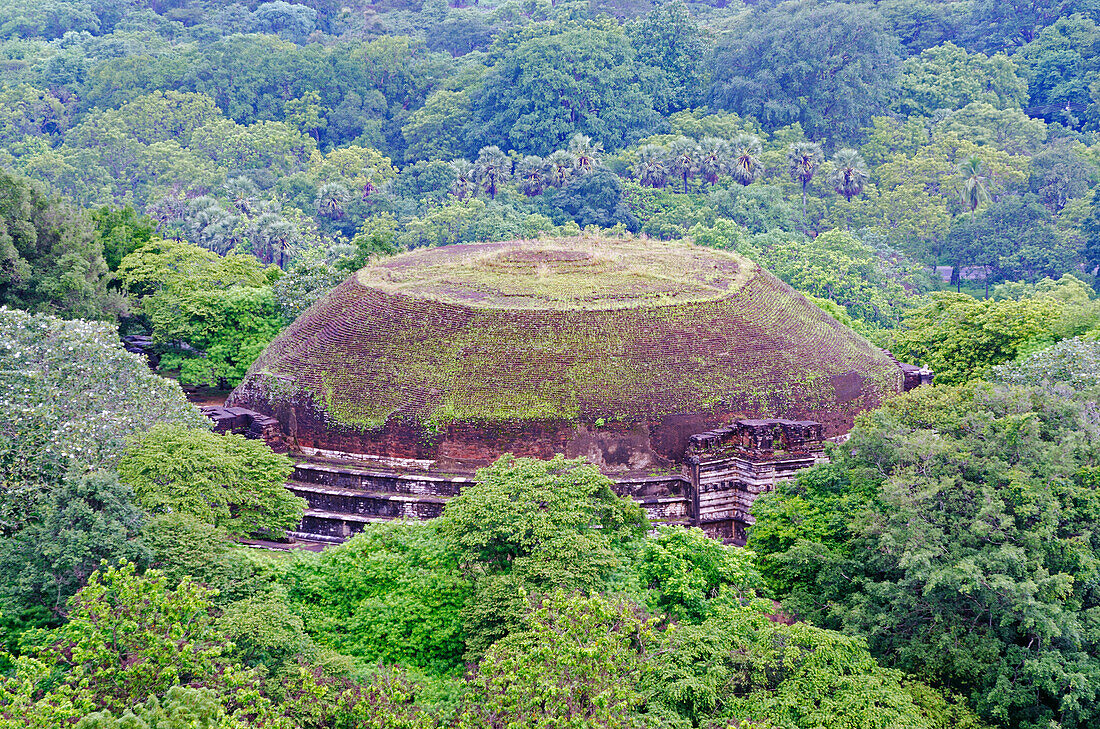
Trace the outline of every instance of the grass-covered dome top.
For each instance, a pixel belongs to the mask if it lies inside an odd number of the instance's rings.
[[[230,402],[274,414],[300,436],[316,443],[342,443],[346,449],[390,447],[399,430],[411,445],[391,450],[432,454],[460,435],[500,441],[502,451],[509,439],[532,437],[535,428],[556,443],[578,428],[654,432],[672,419],[688,418],[697,431],[740,416],[806,417],[823,421],[833,433],[847,428],[855,414],[901,388],[901,375],[894,361],[754,263],[742,257],[681,242],[579,238],[452,246],[414,251],[367,266],[312,307],[268,346]]]

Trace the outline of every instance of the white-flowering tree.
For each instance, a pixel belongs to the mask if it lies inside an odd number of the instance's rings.
[[[36,499],[56,486],[70,469],[114,468],[123,451],[127,438],[147,431],[156,423],[164,422],[193,427],[209,427],[208,421],[186,400],[178,384],[153,374],[140,356],[126,352],[112,327],[99,323],[54,318],[0,307],[0,531],[16,530]]]

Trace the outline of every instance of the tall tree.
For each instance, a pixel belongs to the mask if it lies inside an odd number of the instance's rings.
[[[580,174],[586,174],[592,171],[598,163],[603,147],[602,143],[593,140],[590,136],[582,134],[575,134],[569,143],[568,150],[574,161],[574,166]]]
[[[834,169],[831,180],[837,193],[842,195],[849,201],[860,194],[869,178],[869,174],[862,156],[855,149],[845,148],[838,151],[833,160]]]
[[[959,191],[960,200],[967,209],[972,212],[983,204],[990,202],[990,197],[987,187],[988,175],[983,162],[978,156],[971,156],[958,165],[957,169],[962,181]]]
[[[743,133],[735,137],[732,143],[732,153],[733,157],[731,173],[735,180],[742,185],[747,186],[764,175],[764,169],[760,161],[762,146],[760,138],[753,134]]]
[[[638,160],[633,169],[634,175],[641,185],[657,188],[664,187],[667,182],[669,172],[668,165],[668,150],[656,144],[647,144],[638,149]]]
[[[705,181],[712,185],[716,184],[719,176],[729,171],[732,155],[732,147],[729,141],[718,137],[709,136],[701,140],[699,154],[699,170]]]
[[[488,146],[481,149],[473,168],[475,180],[485,192],[489,193],[491,198],[495,200],[495,196],[501,185],[505,183],[511,176],[512,160],[496,146]]]
[[[587,23],[547,24],[532,28],[533,36],[508,49],[488,72],[473,93],[473,106],[481,122],[483,140],[526,153],[547,154],[568,142],[576,133],[588,135],[610,150],[620,149],[665,126],[643,81],[643,67],[635,62],[635,51],[621,28],[591,21]]]
[[[475,172],[475,166],[467,160],[463,159],[455,159],[451,164],[455,177],[451,187],[451,192],[460,200],[466,200],[474,195],[477,188]]]
[[[789,174],[794,181],[800,183],[802,192],[802,211],[803,225],[805,225],[807,188],[818,170],[824,162],[824,155],[820,145],[812,142],[797,142],[789,146],[787,155],[788,169]]]
[[[672,142],[669,151],[669,167],[671,172],[682,179],[684,193],[688,193],[688,180],[698,172],[699,166],[699,149],[695,141],[685,137],[680,137]]]
[[[879,11],[865,5],[794,2],[774,4],[757,3],[750,17],[736,24],[719,39],[712,61],[711,106],[757,118],[769,130],[799,122],[809,135],[851,139],[887,106],[898,70],[897,38],[888,33]]]
[[[546,162],[540,157],[532,155],[527,155],[516,165],[516,175],[522,183],[524,194],[528,196],[536,196],[543,192],[547,184],[546,169]]]
[[[546,159],[548,170],[548,180],[551,186],[559,188],[563,187],[573,175],[575,169],[573,156],[567,150],[557,150],[549,155]]]

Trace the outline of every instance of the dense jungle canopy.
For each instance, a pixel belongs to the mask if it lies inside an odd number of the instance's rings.
[[[1100,5],[1093,0],[663,1],[653,0],[5,0],[0,14],[0,727],[625,727],[714,728],[978,727],[1083,729],[1100,725],[1100,409],[1100,300]],[[324,552],[269,553],[239,545],[249,535],[280,539],[302,514],[302,502],[282,488],[292,462],[258,441],[213,434],[180,386],[234,387],[266,346],[304,311],[368,263],[411,249],[470,243],[583,237],[694,242],[759,264],[843,324],[901,360],[931,366],[937,381],[864,414],[830,460],[758,501],[748,550],[724,546],[691,529],[650,529],[635,503],[617,497],[601,473],[579,461],[502,458],[429,524],[383,524]],[[119,336],[147,337],[150,360],[125,352]]]

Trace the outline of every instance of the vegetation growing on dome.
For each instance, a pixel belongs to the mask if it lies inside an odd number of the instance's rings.
[[[437,427],[454,422],[496,423],[542,421],[593,422],[618,418],[630,424],[675,414],[724,412],[785,415],[864,409],[900,386],[895,362],[774,277],[740,256],[679,243],[578,239],[457,246],[410,253],[361,270],[289,327],[256,362],[238,393],[239,401],[310,404],[338,423],[372,430],[392,419]]]

